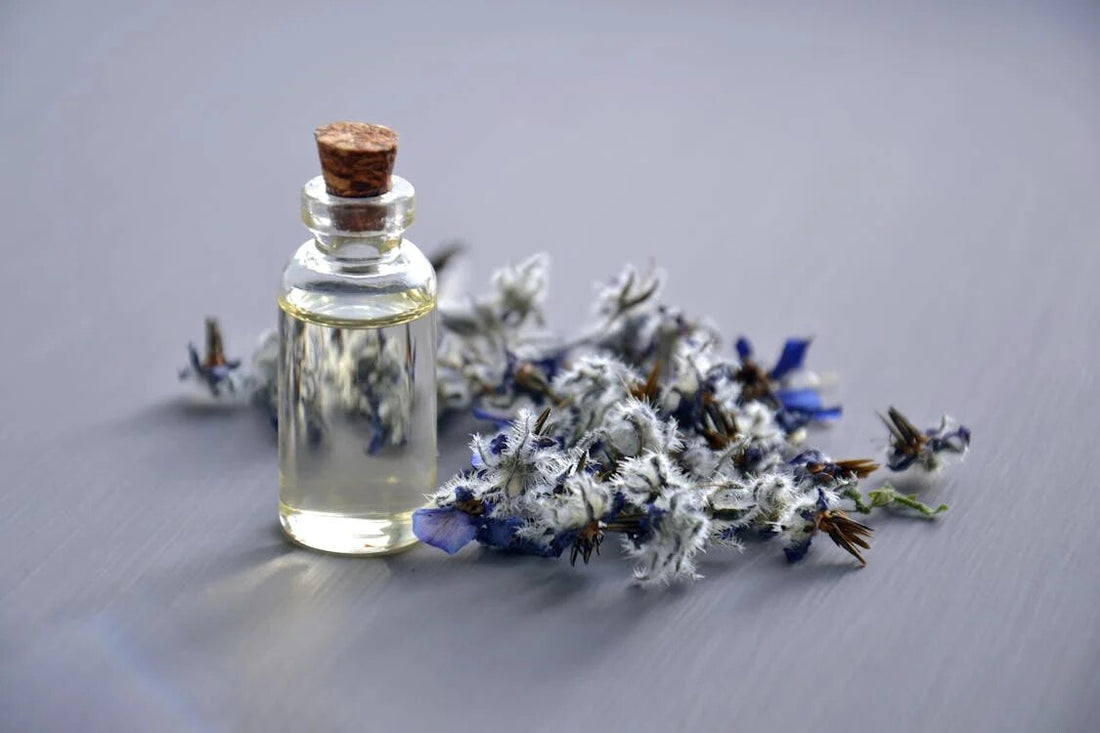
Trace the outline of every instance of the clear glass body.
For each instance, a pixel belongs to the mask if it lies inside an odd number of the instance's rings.
[[[388,553],[414,544],[411,516],[436,485],[436,276],[429,261],[403,234],[414,218],[414,191],[406,181],[395,176],[389,193],[362,200],[330,196],[319,176],[307,183],[302,192],[302,217],[314,237],[301,246],[285,268],[278,297],[280,311],[279,404],[278,418],[280,494],[279,511],[283,529],[295,542],[321,550],[351,554]]]

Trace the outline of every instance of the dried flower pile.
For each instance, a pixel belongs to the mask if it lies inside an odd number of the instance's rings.
[[[438,394],[441,414],[465,409],[495,424],[494,433],[471,438],[471,467],[443,484],[414,516],[414,529],[420,540],[453,554],[471,541],[516,552],[589,561],[609,534],[618,534],[639,582],[650,583],[696,577],[696,555],[711,545],[739,546],[749,538],[776,538],[790,562],[803,558],[820,532],[863,564],[872,530],[848,515],[892,507],[928,518],[942,511],[884,484],[864,495],[860,483],[880,467],[871,459],[836,460],[805,444],[809,427],[838,419],[842,409],[823,400],[821,380],[804,366],[810,339],[789,338],[774,364],[762,363],[745,337],[726,349],[716,326],[660,302],[662,275],[628,268],[598,290],[591,327],[567,339],[546,331],[542,307],[548,287],[548,259],[541,255],[495,272],[488,294],[440,304]],[[192,347],[190,365],[180,375],[201,382],[214,396],[245,395],[268,411],[273,406],[275,340],[265,336],[247,372],[225,357],[216,326],[208,323],[208,350],[203,358]],[[928,431],[919,429],[892,407],[883,419],[889,434],[885,462],[890,471],[934,472],[969,449],[970,432],[947,417]]]

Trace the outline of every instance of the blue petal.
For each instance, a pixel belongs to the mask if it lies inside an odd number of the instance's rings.
[[[934,453],[938,453],[942,451],[948,451],[958,453],[964,452],[968,446],[970,441],[970,430],[964,426],[959,426],[956,430],[944,432],[942,435],[938,435],[937,431],[933,430],[926,433],[930,438],[927,446]]]
[[[203,370],[202,360],[193,344],[188,344],[189,360],[191,366],[194,371],[201,374]]]
[[[718,534],[718,539],[725,541],[730,541],[738,539],[739,535],[743,529],[729,526],[725,526]]]
[[[579,533],[576,531],[568,531],[554,537],[548,548],[543,548],[538,554],[547,557],[560,557],[564,550],[572,546],[576,540]]]
[[[825,422],[838,419],[842,414],[842,406],[837,406],[826,408],[819,407],[814,409],[809,409],[801,407],[788,407],[784,405],[776,414],[776,421],[785,432],[790,433],[812,422]]]
[[[423,508],[416,511],[413,516],[413,530],[418,539],[430,545],[443,550],[452,555],[477,536],[477,528],[472,517],[456,508],[450,508]]]
[[[812,535],[804,540],[784,547],[783,550],[788,562],[793,563],[800,561],[806,556],[810,548],[812,540]]]
[[[816,411],[822,408],[822,404],[821,398],[815,389],[800,389],[798,390],[782,390],[778,391],[777,396],[784,408],[797,410]]]
[[[553,353],[553,354],[544,358],[536,360],[532,362],[542,371],[548,380],[553,380],[561,369],[561,363],[565,356],[566,351],[562,350]]]
[[[812,340],[791,338],[786,341],[778,362],[769,375],[771,379],[778,380],[783,378],[791,372],[801,368],[804,361],[806,352]]]
[[[474,407],[472,411],[474,416],[479,419],[491,421],[495,423],[498,429],[503,429],[509,427],[512,419],[506,414],[496,413],[481,407]]]
[[[751,343],[748,339],[742,336],[737,339],[736,344],[736,350],[739,356],[742,360],[749,359],[752,355],[753,351]]]
[[[558,442],[555,438],[543,435],[534,435],[533,441],[536,447],[541,448],[548,448],[557,446]],[[563,445],[558,447],[564,447]]]
[[[522,520],[516,517],[509,517],[504,519],[488,518],[483,518],[480,524],[475,531],[476,538],[481,543],[488,546],[504,548],[511,548],[516,531],[522,524]]]
[[[825,460],[824,455],[819,449],[810,449],[800,453],[790,460],[788,464],[793,466],[798,465],[803,465],[811,463],[823,463]]]
[[[675,419],[680,426],[689,426],[696,425],[700,420],[702,415],[703,399],[704,390],[700,390],[693,395],[680,395],[680,399],[675,409],[671,412],[671,416]]]
[[[371,419],[371,438],[366,449],[368,454],[374,455],[380,452],[386,446],[386,431],[380,420],[376,416]]]
[[[888,457],[887,465],[889,469],[896,472],[900,472],[907,469],[917,460],[917,456],[897,451],[893,451]]]
[[[806,411],[785,409],[781,409],[776,412],[775,418],[777,423],[785,433],[789,434],[807,425],[810,421],[810,417]]]
[[[569,531],[553,537],[548,544],[537,543],[527,539],[515,536],[514,530],[498,529],[502,537],[507,535],[509,544],[502,546],[513,553],[551,558],[556,558],[561,556],[565,549],[572,546],[578,533],[574,531]],[[517,521],[514,518],[506,521]],[[521,525],[516,524],[516,528]]]
[[[499,455],[507,448],[508,442],[508,437],[507,433],[502,433],[491,439],[489,446],[490,453],[494,455]]]

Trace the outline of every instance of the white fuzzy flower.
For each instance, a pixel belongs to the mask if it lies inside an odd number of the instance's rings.
[[[595,303],[595,313],[609,319],[613,319],[629,311],[650,310],[656,305],[665,277],[664,270],[651,268],[642,276],[632,264],[628,264],[615,279],[608,283],[599,285]]]
[[[784,442],[784,434],[775,419],[775,411],[760,402],[751,402],[735,408],[734,414],[740,433],[755,442],[768,445],[777,445]]]
[[[634,457],[648,451],[666,453],[679,449],[682,445],[677,430],[675,420],[659,418],[649,404],[632,397],[623,401],[615,403],[606,413],[597,433],[604,439],[608,448],[612,451],[612,455]]]
[[[524,503],[522,511],[529,519],[532,529],[532,536],[553,536],[580,529],[606,515],[613,503],[613,493],[608,485],[599,481],[592,475],[582,471],[570,475],[551,491],[541,492]]]
[[[710,448],[705,439],[696,436],[686,440],[679,457],[679,462],[685,469],[689,476],[695,479],[702,480],[708,479],[715,473],[716,461],[715,452]]]
[[[497,290],[498,303],[504,322],[522,323],[532,314],[538,323],[542,323],[543,319],[541,304],[545,298],[549,264],[549,258],[545,253],[539,253],[518,264],[506,266],[496,271],[492,277],[492,284]]]
[[[487,480],[476,475],[463,473],[454,476],[436,489],[432,494],[428,495],[428,505],[434,507],[450,507],[458,500],[458,492],[467,492],[474,499],[491,498],[492,487]]]
[[[667,386],[663,393],[661,407],[665,412],[672,413],[676,411],[684,400],[694,400],[703,386],[704,378],[715,364],[714,342],[710,341],[699,342],[693,339],[680,341],[672,359]],[[732,396],[736,399],[736,393]]]
[[[547,479],[544,469],[545,457],[555,455],[558,451],[555,443],[534,432],[537,419],[529,410],[522,409],[506,431],[492,438],[485,438],[475,435],[470,444],[475,468],[487,469],[487,478],[510,500],[517,498],[540,484],[545,484]]]
[[[767,532],[780,532],[794,515],[800,497],[800,493],[793,481],[788,475],[780,473],[767,473],[750,480],[748,487],[753,499],[738,521],[739,526]],[[728,499],[731,503],[737,499],[731,494]],[[710,500],[715,502],[715,496]]]
[[[552,385],[554,393],[569,407],[558,416],[564,416],[560,427],[571,440],[575,440],[597,428],[602,422],[607,411],[616,404],[630,398],[630,386],[638,382],[639,378],[636,372],[618,360],[593,355],[580,358],[570,367],[558,375]]]
[[[702,447],[696,447],[693,459],[701,471],[708,470],[725,478],[737,478],[746,471],[761,472],[773,470],[783,462],[788,446],[788,439],[776,423],[774,411],[761,403],[750,403],[743,406],[731,406],[731,412],[738,429],[737,437],[727,446],[720,450],[713,451],[709,463]]]
[[[714,509],[721,512],[745,512],[752,508],[756,502],[753,482],[749,480],[727,480],[714,485],[707,494],[707,498]]]
[[[619,466],[617,474],[612,480],[613,487],[622,494],[627,502],[636,506],[643,506],[664,493],[693,487],[688,479],[665,454],[649,452],[640,456],[623,461]]]
[[[649,531],[637,540],[624,540],[624,549],[636,562],[634,574],[636,580],[644,584],[665,583],[678,579],[697,579],[694,557],[704,546],[710,534],[710,521],[698,491],[692,488],[680,488],[664,493],[654,501],[649,517]]]

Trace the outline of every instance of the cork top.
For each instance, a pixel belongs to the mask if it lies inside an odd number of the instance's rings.
[[[335,196],[357,198],[378,196],[389,191],[398,143],[398,134],[385,126],[359,122],[337,121],[316,129],[315,134],[323,175],[328,193]]]

